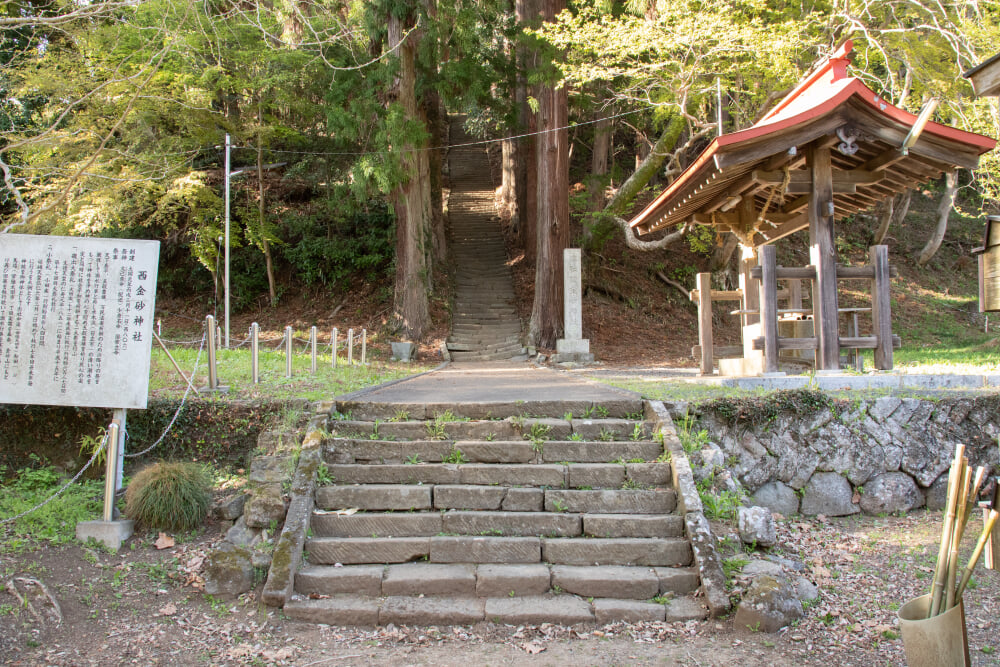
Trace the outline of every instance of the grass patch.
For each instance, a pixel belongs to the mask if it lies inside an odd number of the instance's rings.
[[[86,480],[69,486],[63,493],[43,507],[12,523],[0,525],[0,553],[18,553],[30,548],[40,541],[56,544],[64,544],[75,540],[76,524],[81,521],[99,519],[102,513],[104,485],[102,481]],[[67,480],[51,466],[20,469],[0,487],[0,517],[13,517],[34,507],[54,494]]]
[[[310,373],[311,362],[308,354],[295,354],[292,359],[293,377],[285,378],[286,365],[284,352],[261,350],[259,354],[259,385],[252,384],[250,351],[246,349],[217,350],[217,365],[220,384],[230,386],[228,397],[240,399],[284,400],[295,398],[313,401],[322,400],[429,370],[429,366],[375,362],[364,366],[347,366],[343,359],[336,368],[332,367],[330,354],[318,356],[316,375]],[[162,397],[181,397],[186,387],[183,379],[179,376],[162,349],[154,348],[151,355],[150,378],[150,394]],[[170,352],[187,375],[191,372],[198,353],[197,348],[173,348]],[[203,351],[194,383],[198,388],[207,384],[207,353]]]

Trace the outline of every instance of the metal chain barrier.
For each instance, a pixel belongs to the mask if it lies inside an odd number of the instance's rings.
[[[180,346],[187,345],[193,345],[199,343],[199,339],[195,339],[187,341],[180,341],[167,339],[161,337],[164,343],[169,343]]]
[[[80,478],[83,474],[97,459],[106,446],[108,439],[108,433],[106,432],[102,440],[100,445],[87,463],[74,477],[48,498],[32,508],[12,517],[0,520],[0,525],[4,525],[12,523],[40,509],[60,495]]]
[[[188,384],[181,402],[171,420],[162,435],[150,446],[146,449],[138,453],[124,454],[124,458],[136,458],[144,455],[160,444],[170,431],[184,407],[191,390],[191,384]],[[199,364],[201,355],[204,349],[204,345],[207,335],[206,333],[202,339],[192,372],[190,377],[194,378]],[[126,428],[126,438],[128,436]]]

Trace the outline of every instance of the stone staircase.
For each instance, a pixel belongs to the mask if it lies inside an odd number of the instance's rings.
[[[518,357],[524,353],[521,341],[521,324],[513,303],[515,297],[505,242],[500,230],[494,207],[494,188],[485,146],[477,145],[453,148],[449,151],[450,189],[449,204],[450,249],[455,267],[455,298],[452,315],[452,330],[447,342],[447,348],[454,361],[477,361],[506,360]],[[451,143],[457,145],[473,142],[477,139],[467,134],[463,127],[464,115],[452,118],[450,131]]]
[[[692,595],[703,585],[696,562],[700,547],[685,535],[691,518],[677,511],[678,499],[671,462],[674,449],[666,449],[653,421],[592,405],[583,416],[557,413],[539,418],[536,406],[515,406],[484,419],[479,405],[465,412],[460,405],[419,420],[388,407],[381,415],[369,404],[364,420],[329,419],[320,452],[315,501],[305,542],[305,562],[294,576],[294,592],[284,601],[284,613],[291,618],[333,625],[419,625],[472,624],[483,620],[508,624],[561,624],[688,620],[707,616],[703,598]]]

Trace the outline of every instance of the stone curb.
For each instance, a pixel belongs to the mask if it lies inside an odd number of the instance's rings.
[[[293,593],[295,576],[301,562],[305,540],[314,505],[314,495],[324,435],[317,429],[311,427],[303,439],[299,460],[292,482],[291,500],[282,531],[274,550],[267,580],[262,593],[264,604],[281,608]],[[318,418],[314,417],[310,422],[310,428]]]
[[[730,611],[730,601],[725,589],[725,577],[708,521],[705,516],[687,456],[682,447],[670,415],[661,401],[645,401],[646,418],[654,423],[655,431],[662,434],[664,447],[670,451],[672,476],[677,495],[678,511],[683,514],[688,538],[692,547],[694,563],[700,575],[702,591],[711,616],[718,617]]]

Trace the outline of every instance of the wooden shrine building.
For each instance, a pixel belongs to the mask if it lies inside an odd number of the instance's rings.
[[[872,246],[868,267],[838,266],[834,230],[835,221],[870,208],[883,200],[957,168],[976,168],[979,156],[995,147],[996,140],[929,121],[933,107],[927,107],[918,117],[889,103],[847,72],[852,44],[849,40],[809,74],[753,127],[716,137],[704,152],[660,195],[633,219],[629,225],[641,235],[682,223],[696,223],[735,233],[741,244],[740,290],[724,292],[710,290],[710,274],[699,274],[697,288],[691,297],[699,302],[699,348],[702,374],[712,374],[711,301],[739,299],[743,333],[742,358],[719,367],[726,374],[777,373],[779,352],[794,351],[813,357],[817,371],[839,371],[841,349],[874,349],[876,368],[892,369],[892,350],[900,341],[891,332],[887,246]],[[870,311],[872,335],[841,336],[837,281],[847,279],[870,281],[873,301]],[[811,265],[804,267],[776,267],[773,242],[808,228]],[[811,314],[811,330],[782,327],[785,336],[779,335],[779,316]],[[811,308],[802,308],[801,280],[810,288]],[[779,310],[779,297],[790,303]],[[788,284],[779,291],[778,280]]]

